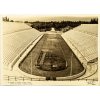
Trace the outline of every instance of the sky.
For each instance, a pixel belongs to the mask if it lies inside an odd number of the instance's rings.
[[[37,21],[47,21],[45,22],[52,21],[64,21],[62,20],[67,21],[90,21],[92,17],[93,18],[98,18],[95,16],[86,16],[86,15],[84,16],[80,15],[82,16],[78,15],[71,15],[73,16],[62,15],[64,16],[58,15],[59,16],[55,15],[57,16],[51,15],[53,16],[49,15],[48,16],[46,15],[36,15],[38,16],[34,15],[7,15],[9,16],[5,15],[6,16],[11,20],[18,21],[28,21],[32,22]]]

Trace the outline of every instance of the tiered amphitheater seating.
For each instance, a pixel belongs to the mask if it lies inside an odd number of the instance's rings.
[[[3,27],[4,31],[3,29],[3,34],[7,34],[19,31],[27,29],[31,29],[32,28],[28,25],[20,22],[3,22]]]
[[[83,24],[79,27],[74,28],[74,30],[78,30],[79,31],[84,32],[91,35],[98,36],[98,24]]]
[[[11,23],[10,21],[10,24],[6,26],[5,27],[6,24],[3,25],[3,28],[4,32],[7,32],[3,34],[3,58],[4,64],[9,65],[20,52],[26,47],[27,47],[28,44],[33,41],[39,36],[42,34],[38,31],[32,28],[28,27],[25,26],[28,26],[21,23],[15,24],[13,23],[15,22]],[[13,30],[12,26],[13,27],[15,28],[16,26],[17,28]],[[23,31],[22,30],[20,31],[18,30],[23,29]],[[8,32],[12,32],[11,34]],[[11,29],[9,30],[8,28],[9,28]],[[7,24],[9,23],[8,21]],[[17,32],[14,31],[16,30]],[[8,26],[10,27],[6,27]],[[24,25],[25,27],[23,27]],[[27,31],[26,29],[27,27]],[[25,28],[25,31],[24,29]],[[10,34],[7,34],[8,33]]]
[[[66,42],[69,41],[78,49],[85,58],[87,61],[88,62],[94,59],[97,59],[98,57],[98,40],[97,36],[98,30],[97,24],[93,25],[95,24],[84,24],[82,25],[77,27],[72,30],[69,31],[64,33],[63,35],[62,33],[62,36]]]

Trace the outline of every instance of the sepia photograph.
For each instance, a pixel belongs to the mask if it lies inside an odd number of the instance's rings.
[[[99,89],[100,83],[100,0],[23,0],[0,0],[0,100],[43,100],[68,100],[66,99],[73,100],[100,100],[100,87]]]
[[[25,15],[4,15],[6,16],[2,16],[2,35],[1,33],[2,39],[2,63],[1,70],[2,68],[1,74],[2,72],[1,79],[1,84],[6,85],[97,85],[99,84],[98,71],[98,29],[99,21],[98,23],[99,16],[95,15],[71,15],[73,16],[68,15],[64,16],[62,15],[58,16],[52,15],[53,16],[45,15],[47,16]]]

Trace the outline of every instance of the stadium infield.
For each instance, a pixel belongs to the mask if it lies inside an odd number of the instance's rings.
[[[21,70],[29,74],[39,76],[43,76],[47,78],[50,77],[56,78],[57,77],[64,77],[76,75],[80,73],[84,70],[84,68],[80,62],[74,54],[70,48],[66,43],[63,38],[62,38],[60,34],[44,34],[44,35],[35,46],[29,53],[21,62],[19,65],[20,70]],[[42,53],[45,53],[41,56],[40,56],[42,51]],[[81,77],[81,74],[80,75]]]

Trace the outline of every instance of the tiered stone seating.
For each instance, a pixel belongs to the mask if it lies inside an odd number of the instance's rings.
[[[74,28],[74,30],[78,30],[79,31],[84,32],[91,35],[98,36],[98,24],[82,24],[81,26]]]
[[[8,65],[13,61],[16,56],[19,56],[17,55],[21,53],[19,52],[22,52],[25,47],[27,47],[28,44],[33,41],[39,36],[42,34],[38,31],[32,28],[28,27],[26,27],[27,25],[20,25],[21,23],[19,24],[20,23],[16,24],[12,24],[15,22],[11,23],[11,21],[8,28],[12,29],[7,31],[7,25],[6,28],[4,23],[3,28],[4,32],[7,32],[3,34],[3,63],[7,65]],[[12,26],[15,27],[17,27],[17,29],[14,29],[13,31]],[[23,30],[20,31],[19,29],[23,29]],[[11,34],[8,32],[12,32]],[[26,28],[27,28],[29,29],[26,30]],[[22,27],[20,28],[19,28],[20,26]],[[16,30],[17,32],[14,31]],[[10,26],[11,24],[11,28]],[[26,26],[24,27],[22,26]],[[18,27],[17,26],[18,24]],[[25,31],[24,29],[25,28]],[[7,34],[8,33],[10,34]]]
[[[3,27],[4,31],[3,29],[3,34],[8,34],[19,31],[29,29],[31,29],[31,27],[26,24],[18,22],[3,22]]]
[[[83,55],[87,61],[88,62],[91,60],[96,59],[98,56],[98,37],[97,39],[98,29],[97,24],[93,25],[95,24],[84,24],[82,25],[77,27],[72,30],[69,31],[64,33],[63,35],[62,33],[62,36],[66,42],[69,40],[81,53]],[[88,33],[89,31],[89,35]]]

